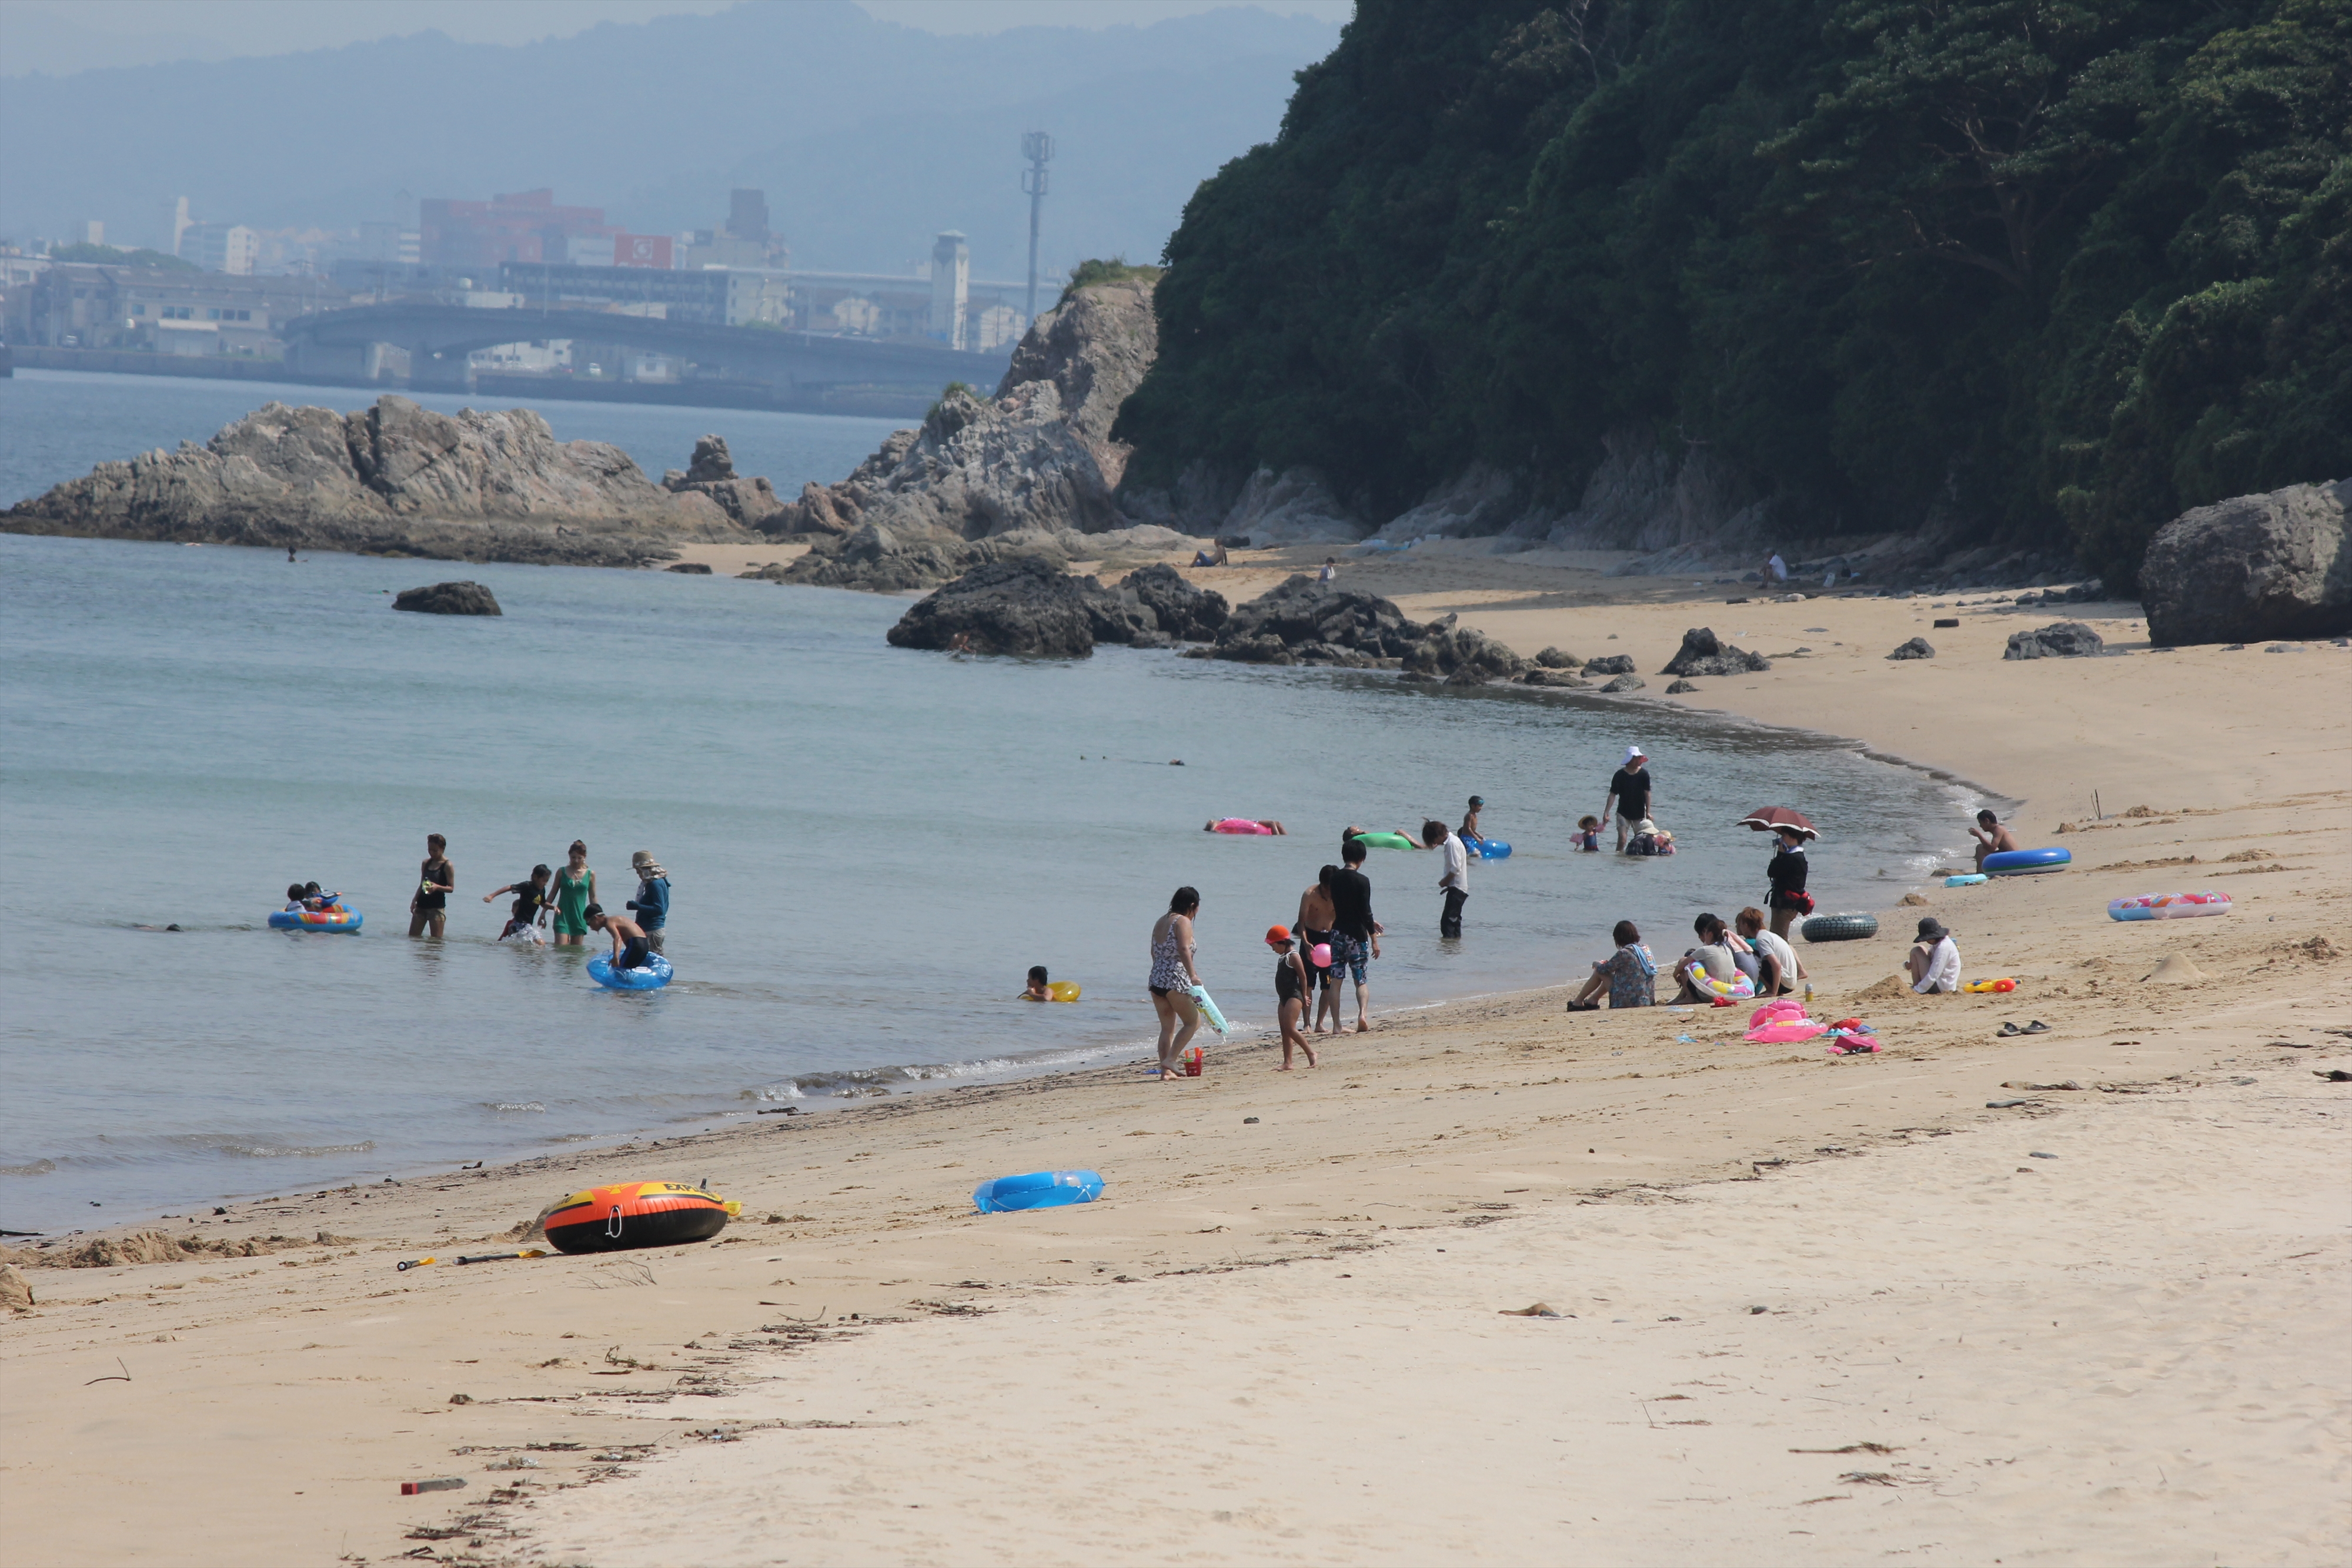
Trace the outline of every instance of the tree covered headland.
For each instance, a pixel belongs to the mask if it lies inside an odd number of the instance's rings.
[[[1785,500],[1783,527],[1806,535],[1908,526],[1940,509],[2000,536],[2071,535],[2086,561],[2129,583],[2149,533],[2188,505],[2352,472],[2352,1],[2037,0],[1363,0],[1335,52],[1300,75],[1281,133],[1201,186],[1166,249],[1159,360],[1118,428],[1138,445],[1129,483],[1169,484],[1186,462],[1317,465],[1367,512],[1389,516],[1477,460],[1525,474],[1551,498],[1573,501],[1612,428],[1644,428],[1668,446],[1706,442]]]

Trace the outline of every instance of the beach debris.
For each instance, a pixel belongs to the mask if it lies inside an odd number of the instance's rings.
[[[467,1483],[462,1477],[443,1477],[401,1483],[400,1496],[412,1496],[430,1492],[463,1489]]]
[[[2059,1082],[2046,1083],[2011,1081],[2002,1082],[2001,1088],[2034,1092],[2082,1091],[2084,1086],[2072,1079]]]
[[[2208,977],[2187,956],[2178,953],[2171,953],[2167,955],[2140,983],[2192,986],[2203,983]]]
[[[1750,1305],[1748,1310],[1749,1315],[1760,1315],[1768,1312],[1769,1309],[1762,1305]]]
[[[1260,1118],[1255,1116],[1244,1117],[1244,1124],[1256,1124],[1260,1122]]]
[[[474,1402],[471,1396],[460,1393],[451,1395],[446,1402],[452,1406],[459,1406],[469,1405]]]
[[[2339,1069],[2333,1070],[2314,1070],[2315,1076],[2318,1077],[2326,1082],[2352,1082],[2352,1071]]]
[[[1563,1315],[1544,1302],[1538,1301],[1521,1309],[1504,1309],[1498,1311],[1498,1315],[1508,1315],[1533,1318],[1558,1318]]]
[[[514,1456],[506,1459],[489,1464],[485,1468],[489,1470],[503,1471],[535,1469],[541,1468],[539,1460],[524,1456]]]
[[[1840,1480],[1850,1484],[1864,1485],[1895,1486],[1900,1484],[1890,1473],[1856,1470],[1841,1475]]]
[[[129,1384],[132,1380],[121,1357],[118,1357],[118,1366],[121,1370],[118,1375],[106,1375],[85,1381],[85,1386],[106,1381],[122,1381]]]
[[[2019,1108],[2032,1104],[2032,1101],[2017,1098],[1990,1100],[1985,1103],[1986,1108],[1994,1109]]]
[[[1865,1453],[1879,1456],[1886,1456],[1900,1450],[1896,1448],[1866,1441],[1854,1443],[1833,1448],[1791,1448],[1787,1451],[1795,1454],[1842,1455]]]
[[[2032,1151],[2029,1153],[2029,1157],[2047,1160],[2061,1157],[2053,1153]]]

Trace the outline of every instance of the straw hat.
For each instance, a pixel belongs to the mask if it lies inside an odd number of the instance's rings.
[[[632,866],[644,877],[649,879],[659,879],[667,877],[667,873],[647,851],[640,850],[634,852],[631,858]]]

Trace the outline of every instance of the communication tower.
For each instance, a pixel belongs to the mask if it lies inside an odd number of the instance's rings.
[[[1048,163],[1055,155],[1055,141],[1048,133],[1034,131],[1024,134],[1022,152],[1029,165],[1023,174],[1023,188],[1031,199],[1029,260],[1026,304],[1026,313],[1033,323],[1036,316],[1039,242],[1043,200],[1048,190]]]

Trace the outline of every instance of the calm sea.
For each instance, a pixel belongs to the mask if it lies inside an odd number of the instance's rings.
[[[1409,828],[1482,793],[1488,831],[1518,845],[1508,862],[1475,866],[1465,941],[1438,940],[1434,856],[1380,852],[1370,863],[1389,956],[1373,970],[1375,1009],[1580,977],[1619,917],[1639,921],[1661,954],[1682,949],[1692,913],[1761,901],[1764,841],[1727,824],[1748,808],[1788,801],[1825,825],[1813,881],[1826,908],[1876,906],[1957,832],[1968,794],[1828,742],[1562,694],[1420,692],[1368,674],[1250,668],[1111,648],[1081,664],[955,659],[887,647],[899,600],[669,573],[428,563],[0,535],[0,794],[16,894],[0,1049],[0,1229],[47,1230],[135,1218],[224,1195],[312,1187],[653,1129],[701,1129],[758,1111],[1148,1053],[1147,929],[1179,883],[1202,890],[1202,974],[1239,1029],[1265,1028],[1273,1009],[1265,925],[1287,921],[1346,823]],[[600,991],[572,950],[497,946],[506,904],[480,898],[584,838],[608,904],[629,896],[629,852],[649,849],[672,873],[674,985],[653,995]],[[680,432],[716,428],[780,477],[835,477],[872,446],[878,423],[586,404],[557,413],[558,432],[613,439],[658,467]],[[64,412],[161,397],[111,439],[52,428],[42,381],[4,387],[6,472],[39,470],[21,448],[126,452],[175,438],[170,422],[241,413],[250,390],[82,377],[61,391]],[[1654,754],[1661,816],[1685,848],[1662,862],[1564,851],[1633,740]],[[404,913],[427,831],[447,834],[460,887],[445,944],[407,940]],[[359,936],[268,931],[289,880],[339,887],[368,920]],[[490,585],[502,619],[394,614],[393,591],[456,575]],[[1030,964],[1086,988],[1075,1007],[1013,1000]],[[1200,831],[1223,814],[1282,818],[1291,837],[1234,839]],[[221,400],[200,416],[178,403],[194,390]]]

